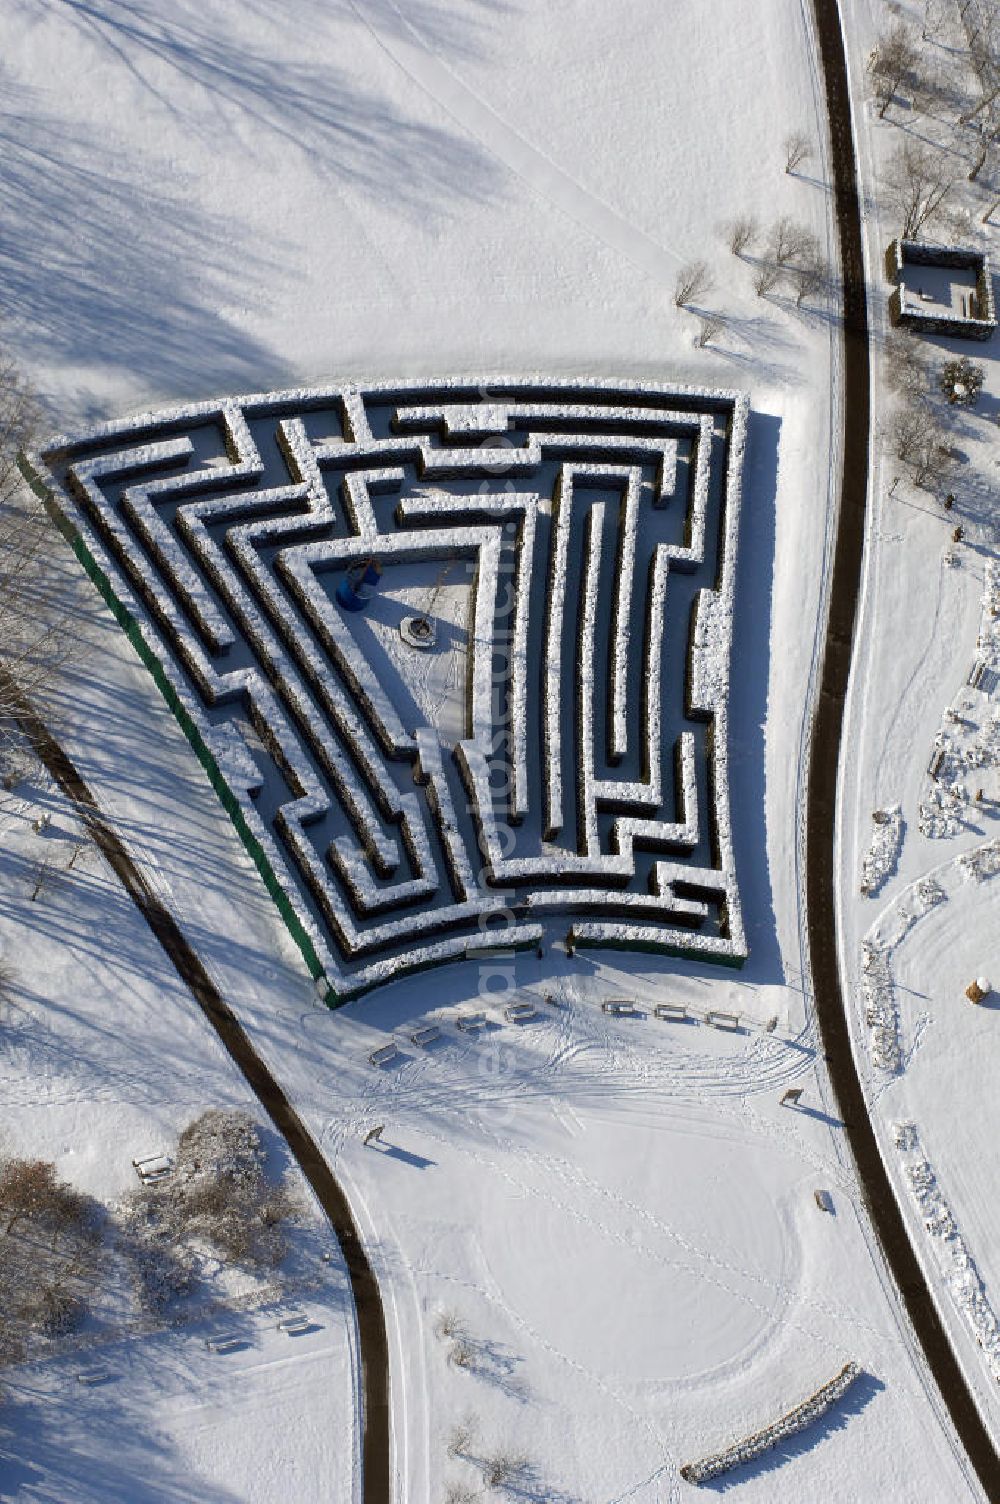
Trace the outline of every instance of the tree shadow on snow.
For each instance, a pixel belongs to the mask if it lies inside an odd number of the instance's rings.
[[[288,158],[288,173],[306,172],[314,187],[352,185],[402,218],[430,222],[447,218],[458,201],[482,201],[498,192],[498,170],[486,151],[449,123],[430,118],[430,108],[412,109],[335,58],[346,31],[324,38],[325,8],[316,1],[311,16],[296,18],[305,46],[290,61],[285,10],[257,3],[247,24],[234,29],[220,10],[187,0],[64,0],[53,23],[79,28],[80,70],[110,61],[109,83],[121,106],[99,127],[54,108],[48,92],[4,76],[0,120],[0,180],[6,211],[0,267],[14,341],[30,351],[31,361],[127,372],[156,391],[194,398],[229,390],[259,390],[291,383],[295,375],[278,352],[246,332],[239,305],[275,298],[293,283],[304,227],[276,221],[264,244],[239,234],[231,212],[199,202],[198,153],[160,156],[156,120],[173,118],[187,139],[203,148],[225,139],[229,155],[252,179],[262,152],[247,130]],[[386,14],[400,30],[415,23],[433,47],[473,55],[503,22],[484,4],[461,20],[432,0],[421,0],[405,19],[390,5]],[[139,136],[114,132],[113,120],[121,112],[144,120]],[[76,405],[88,418],[102,415],[101,400],[82,391]]]
[[[75,1383],[69,1369],[60,1390],[41,1392],[19,1377],[9,1387],[2,1419],[4,1498],[31,1497],[72,1500],[77,1504],[186,1504],[196,1496],[202,1504],[238,1504],[239,1497],[229,1489],[192,1476],[192,1463],[156,1427],[155,1405],[144,1418],[138,1405],[124,1409],[114,1383],[85,1388]]]

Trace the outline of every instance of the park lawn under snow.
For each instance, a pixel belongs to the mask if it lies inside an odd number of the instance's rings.
[[[116,627],[79,585],[83,658],[58,697],[59,733],[345,1181],[380,1281],[390,1335],[394,1458],[398,1497],[421,1502],[474,1475],[470,1461],[446,1456],[452,1425],[475,1411],[470,1457],[501,1445],[525,1456],[534,1498],[648,1503],[681,1497],[678,1467],[768,1424],[854,1359],[866,1372],[844,1405],[796,1443],[735,1476],[746,1499],[958,1500],[976,1496],[898,1313],[861,1211],[816,1051],[802,934],[801,793],[837,472],[837,330],[827,311],[753,296],[750,267],[725,249],[718,222],[759,205],[803,219],[832,251],[823,113],[806,13],[787,3],[606,7],[580,3],[504,10],[479,5],[297,4],[291,14],[256,5],[92,7],[21,3],[4,18],[5,64],[19,103],[8,150],[23,175],[6,275],[16,302],[13,341],[61,427],[171,401],[322,380],[514,371],[635,377],[746,388],[753,408],[740,556],[731,716],[734,828],[752,958],[740,976],[628,959],[524,962],[518,986],[563,1000],[532,1025],[498,1027],[494,1044],[455,1041],[378,1076],[365,1056],[392,1029],[478,995],[476,968],[450,966],[330,1014],[317,1007],[299,959],[187,746]],[[60,1421],[87,1435],[94,1468],[149,1424],[150,1393],[163,1391],[171,1442],[164,1468],[177,1498],[201,1473],[235,1499],[300,1498],[351,1486],[343,1429],[358,1377],[347,1370],[351,1323],[339,1288],[317,1314],[316,1354],[264,1331],[225,1369],[186,1357],[183,1334],[134,1343],[136,1376],[96,1396],[105,1432],[87,1428],[87,1399],[64,1399]],[[149,1078],[196,1021],[179,993],[175,1029],[152,1006],[166,982],[151,940],[135,973],[119,974],[121,938],[101,944],[86,1018],[145,1085],[128,1115],[72,1083],[69,960],[56,933],[40,949],[39,1027],[57,1038],[68,1085],[53,1089],[24,1068],[4,1121],[14,1148],[105,1168],[123,1138],[143,1149],[182,1118],[171,1077]],[[732,1008],[746,1020],[739,1036],[645,1018],[608,1024],[598,1001],[621,993]],[[672,306],[678,264],[704,255],[717,281],[706,303],[728,315],[715,349],[694,349],[695,319]],[[60,1478],[50,1449],[25,1462],[24,1498],[59,1498]],[[817,151],[799,178],[783,173],[782,136],[804,127]],[[456,1367],[433,1328],[441,1311],[455,1312],[472,1360]],[[222,1102],[239,1086],[216,1057],[196,1095]],[[71,1132],[43,1110],[53,1090],[76,1092]],[[778,1091],[791,1081],[806,1086],[808,1112],[778,1108]],[[10,887],[13,925],[29,910],[23,880]],[[386,1148],[363,1149],[361,1131],[384,1121]],[[815,1206],[818,1186],[832,1192],[833,1216]],[[64,1396],[56,1364],[44,1384]]]
[[[105,1262],[90,1316],[79,1333],[43,1345],[35,1361],[5,1372],[0,1427],[4,1497],[37,1501],[142,1504],[147,1500],[267,1501],[293,1494],[299,1499],[352,1499],[357,1470],[355,1411],[356,1336],[346,1269],[328,1226],[297,1171],[292,1181],[304,1211],[279,1272],[264,1279],[209,1269],[195,1300],[172,1309],[165,1324],[141,1313],[129,1298],[117,1263]],[[15,977],[0,1019],[0,1153],[52,1160],[60,1177],[112,1208],[139,1185],[131,1160],[171,1152],[181,1129],[210,1107],[241,1109],[261,1119],[259,1107],[132,903],[86,837],[71,807],[32,758],[23,755],[16,787],[0,794],[0,951]],[[310,1316],[312,1328],[290,1339],[276,1324],[290,1309]],[[283,1166],[288,1151],[264,1121],[266,1149]],[[226,1354],[209,1352],[206,1342],[221,1335],[237,1337],[240,1347]],[[90,1386],[80,1375],[105,1376]]]
[[[841,826],[842,957],[848,992],[854,998],[855,1048],[885,1158],[918,1253],[970,1383],[994,1437],[1000,1436],[1000,1290],[996,1097],[994,1071],[1000,1017],[995,993],[978,1009],[964,995],[974,977],[985,975],[1000,986],[1000,882],[985,876],[999,865],[994,846],[1000,836],[1000,756],[996,750],[1000,697],[989,673],[978,688],[967,683],[976,663],[996,656],[998,595],[997,438],[1000,368],[996,337],[986,344],[932,337],[922,341],[935,366],[950,356],[967,355],[986,371],[977,409],[949,412],[949,428],[962,459],[938,491],[914,488],[888,446],[874,445],[865,576],[845,739]],[[885,959],[889,984],[881,989],[898,1043],[898,1070],[887,1071],[872,1059],[859,982],[866,938]],[[875,897],[859,894],[859,878],[872,833],[872,810],[900,805],[903,833],[897,864]],[[860,111],[862,176],[871,188],[903,135],[906,114],[893,107],[884,123]],[[870,216],[867,228],[874,339],[879,351],[888,324],[882,255],[897,227],[883,210]],[[965,234],[938,223],[931,230],[934,239],[971,241],[996,256],[997,232],[980,221],[989,195],[961,181],[951,196],[952,211],[971,210]],[[857,73],[888,8],[858,0],[846,11]],[[913,1190],[912,1171],[920,1160],[930,1167],[937,1205],[948,1211],[935,1232]],[[876,355],[875,417],[883,422],[891,405],[882,353]],[[914,4],[903,11],[919,37],[923,7]],[[905,1148],[897,1124],[915,1129],[919,1149]],[[937,781],[929,771],[942,744],[948,753]],[[953,31],[928,46],[961,46],[961,35]],[[940,505],[945,489],[956,497],[949,512]],[[966,536],[953,542],[956,525]]]

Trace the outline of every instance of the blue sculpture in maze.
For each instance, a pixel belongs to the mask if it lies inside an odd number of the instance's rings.
[[[142,417],[55,441],[22,464],[154,673],[212,776],[315,973],[339,1000],[401,973],[488,945],[536,945],[555,927],[575,945],[651,949],[740,965],[746,950],[731,844],[727,763],[727,713],[733,589],[747,406],[740,394],[627,383],[510,381],[316,389],[243,398]],[[457,629],[434,649],[463,659],[461,725],[448,727],[433,713],[388,629],[428,567],[465,581]],[[381,590],[367,613],[344,612],[336,598],[345,573],[376,560]]]

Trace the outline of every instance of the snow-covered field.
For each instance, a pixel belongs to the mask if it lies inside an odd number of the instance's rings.
[[[271,1500],[310,1490],[314,1468],[328,1481],[327,1497],[350,1498],[357,1469],[355,1430],[356,1333],[347,1277],[335,1239],[303,1183],[299,1185],[307,1215],[294,1235],[294,1253],[278,1282],[206,1291],[178,1327],[161,1325],[131,1309],[111,1268],[91,1319],[80,1333],[55,1344],[55,1355],[5,1372],[0,1424],[3,1499],[132,1504],[170,1499]],[[257,1104],[134,907],[86,837],[71,807],[27,756],[15,789],[0,794],[2,901],[0,954],[14,970],[14,985],[0,1015],[0,1152],[53,1160],[62,1178],[111,1206],[138,1185],[131,1161],[168,1152],[181,1129],[207,1107],[242,1109],[262,1118]],[[276,1325],[291,1309],[311,1316],[311,1329],[291,1338]],[[230,1353],[212,1353],[205,1342],[231,1333],[241,1345]],[[278,1136],[265,1128],[269,1150],[283,1164],[288,1154]]]
[[[383,1296],[389,1333],[396,1497],[424,1504],[500,1448],[523,1455],[522,1497],[579,1504],[681,1499],[680,1467],[770,1425],[854,1361],[864,1373],[826,1420],[730,1477],[746,1499],[961,1500],[979,1497],[891,1291],[862,1209],[816,1047],[802,918],[802,790],[837,478],[839,399],[834,309],[753,294],[752,265],[730,254],[718,225],[742,211],[794,214],[834,253],[823,108],[808,11],[785,0],[608,7],[567,0],[543,7],[372,3],[59,5],[16,0],[3,16],[12,230],[4,261],[9,339],[51,408],[53,429],[217,394],[314,383],[518,370],[746,389],[751,403],[729,713],[735,854],[751,957],[740,974],[624,955],[521,957],[509,979],[540,1016],[514,1026],[473,962],[391,984],[333,1014],[318,1006],[300,959],[191,752],[128,645],[61,547],[52,548],[78,615],[82,651],[49,706],[57,732],[325,1151],[350,1195]],[[161,1498],[344,1500],[356,1497],[353,1324],[335,1264],[328,1294],[307,1296],[317,1331],[293,1341],[258,1314],[243,1352],[208,1355],[195,1331],[128,1337],[116,1383],[76,1393],[77,1353],[14,1373],[16,1499]],[[135,915],[88,853],[45,894],[39,940],[26,880],[31,812],[12,802],[4,880],[4,947],[17,948],[25,995],[4,1031],[4,1148],[55,1158],[60,1173],[109,1199],[125,1188],[132,1160],[205,1106],[245,1102],[246,1093]],[[891,634],[917,674],[941,673],[942,701],[914,691],[914,713],[929,742],[957,687],[951,646],[927,630],[928,521],[916,511],[879,600],[888,616],[908,601],[924,630]],[[846,892],[855,893],[874,808],[901,803],[907,836],[877,904],[924,871],[911,863],[921,769],[895,765],[871,788],[872,745],[918,751],[914,728],[890,745],[882,698],[858,737],[866,792],[844,858]],[[710,262],[724,327],[707,348],[695,348],[697,318],[672,302],[678,266],[700,256]],[[965,667],[978,629],[981,583],[971,548],[943,578]],[[963,1196],[924,1089],[906,1108],[964,1228]],[[426,703],[451,714],[452,648],[432,658]],[[480,1041],[456,1032],[453,1014],[482,996],[496,1026]],[[784,173],[783,136],[803,128],[815,149],[797,176]],[[443,1042],[422,1052],[406,1033],[429,1016],[442,1020]],[[635,997],[641,1017],[612,1020],[599,1005],[610,996]],[[868,899],[850,915],[850,957],[877,910]],[[393,1036],[404,1057],[379,1073],[366,1057]],[[712,1007],[740,1014],[742,1031],[730,1035],[702,1021]],[[652,1008],[678,999],[698,1021],[665,1023]],[[903,684],[892,665],[873,661],[872,683]],[[778,1106],[789,1084],[806,1088],[799,1109]],[[363,1131],[384,1123],[384,1147],[363,1147]],[[71,819],[45,789],[57,831]]]

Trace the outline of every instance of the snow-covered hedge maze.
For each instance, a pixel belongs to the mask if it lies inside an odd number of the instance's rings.
[[[299,390],[144,416],[56,442],[22,463],[168,698],[318,978],[339,998],[482,944],[535,945],[555,925],[578,945],[652,948],[738,965],[746,952],[732,852],[727,771],[728,666],[747,400],[731,393],[627,384],[512,382]],[[444,572],[463,593],[459,628],[441,631],[432,653],[400,650],[399,624],[408,611],[430,610],[428,586]],[[429,708],[421,677],[439,651],[464,659],[464,727],[447,729]],[[334,595],[349,568],[374,558],[383,586],[365,612],[343,612]]]

